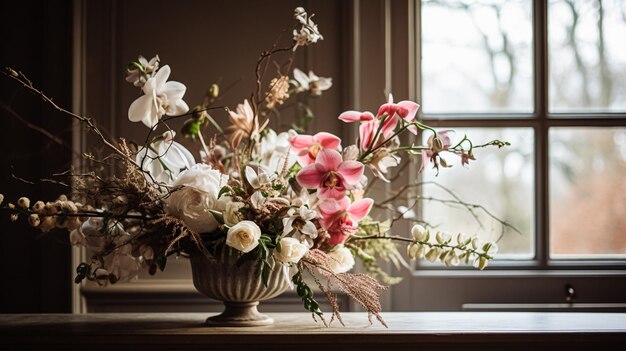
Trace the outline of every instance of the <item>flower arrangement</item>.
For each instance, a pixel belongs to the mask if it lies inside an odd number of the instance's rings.
[[[295,51],[323,39],[315,23],[303,8],[296,8],[292,43],[262,53],[257,65],[257,88],[250,100],[245,99],[233,109],[216,105],[220,98],[219,85],[212,85],[202,104],[190,110],[184,99],[186,85],[169,79],[171,67],[162,65],[158,56],[148,60],[142,57],[128,66],[126,80],[143,92],[127,110],[130,121],[143,123],[148,129],[145,144],[107,139],[91,119],[70,113],[58,106],[20,72],[8,68],[6,74],[58,109],[81,121],[112,152],[104,160],[85,154],[90,160],[113,163],[114,172],[91,171],[72,174],[72,192],[51,202],[37,201],[33,203],[25,197],[3,206],[13,221],[24,215],[29,224],[44,232],[59,228],[68,230],[71,244],[87,248],[91,259],[77,266],[76,284],[86,279],[105,285],[133,279],[141,268],[153,274],[165,268],[168,256],[198,253],[212,259],[227,246],[239,253],[238,262],[251,262],[256,265],[258,279],[267,285],[269,271],[279,267],[295,288],[306,309],[326,323],[323,314],[304,277],[310,275],[333,307],[332,316],[342,321],[331,286],[336,286],[353,298],[382,323],[378,291],[399,281],[378,267],[378,258],[407,266],[396,243],[405,244],[408,258],[439,261],[448,266],[470,263],[481,270],[487,266],[497,248],[494,242],[481,243],[477,238],[459,234],[455,237],[415,224],[407,236],[389,235],[397,218],[380,221],[370,213],[374,205],[386,208],[393,198],[377,202],[368,196],[368,179],[394,182],[389,170],[409,161],[403,157],[422,159],[419,171],[451,167],[441,154],[457,155],[464,166],[474,159],[473,149],[489,146],[503,147],[507,143],[496,140],[476,146],[467,137],[453,144],[451,131],[437,131],[416,119],[419,105],[412,101],[395,102],[392,96],[375,112],[346,111],[337,117],[344,122],[358,126],[358,139],[346,146],[336,135],[322,131],[312,135],[306,134],[310,111],[287,131],[277,132],[268,127],[268,122],[290,97],[316,98],[332,86],[332,79],[290,68]],[[264,91],[263,82],[269,60],[279,54],[290,55]],[[402,145],[399,137],[407,132],[417,136],[419,132],[430,133],[426,145]],[[175,139],[180,135],[201,143],[200,162]],[[232,125],[222,128],[210,114],[226,112]],[[179,134],[170,129],[167,121],[187,117]],[[366,274],[351,273],[357,259],[362,261]],[[212,134],[208,139],[204,135],[208,129]]]

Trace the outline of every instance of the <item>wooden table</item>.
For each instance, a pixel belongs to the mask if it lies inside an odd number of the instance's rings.
[[[344,313],[345,328],[335,322],[329,329],[313,322],[308,313],[278,313],[270,314],[276,321],[275,325],[266,327],[242,328],[206,327],[203,323],[208,314],[194,313],[92,314],[82,315],[0,315],[0,351],[32,348],[97,350],[106,349],[194,350],[225,349],[260,350],[410,350],[522,350],[527,351],[550,350],[626,350],[626,313],[524,313],[439,312],[435,313],[383,313],[388,329],[376,323],[370,327],[365,313]]]

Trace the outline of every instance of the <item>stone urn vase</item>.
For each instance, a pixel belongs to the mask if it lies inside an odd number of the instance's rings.
[[[279,264],[275,265],[269,276],[268,286],[266,288],[257,273],[255,262],[247,262],[237,267],[236,262],[242,253],[225,245],[217,255],[216,259],[210,259],[198,252],[191,255],[190,259],[194,285],[197,290],[208,297],[221,301],[225,304],[225,309],[222,314],[207,318],[206,325],[243,327],[250,326],[261,326],[273,324],[274,320],[270,317],[258,312],[257,307],[260,301],[268,300],[279,295],[288,289],[290,285]]]

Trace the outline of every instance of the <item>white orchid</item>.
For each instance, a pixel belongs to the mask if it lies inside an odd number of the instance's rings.
[[[141,148],[138,152],[136,158],[136,162],[141,165],[143,170],[147,171],[155,181],[164,183],[168,183],[176,179],[176,178],[182,170],[189,169],[195,164],[194,156],[182,145],[172,140],[176,134],[172,131],[168,131],[163,134],[162,138],[152,144],[147,148]]]
[[[270,174],[281,174],[284,169],[288,170],[297,162],[297,156],[293,153],[290,152],[291,145],[289,141],[290,136],[288,132],[283,132],[277,135],[274,130],[269,129],[267,134],[263,138],[259,144],[261,161],[260,165],[267,169]]]
[[[298,46],[303,46],[315,43],[319,40],[323,40],[323,37],[319,31],[317,25],[313,22],[312,17],[315,15],[308,16],[307,12],[301,7],[295,8],[294,18],[300,22],[302,26],[299,30],[295,29],[293,31],[293,38],[295,42],[293,49],[294,52]]]
[[[253,189],[259,189],[264,185],[268,185],[276,176],[270,176],[260,167],[258,173],[250,166],[246,166],[245,173],[246,179]]]
[[[132,103],[129,109],[128,114],[129,119],[134,122],[142,122],[150,128],[154,127],[165,114],[172,115],[176,115],[188,112],[190,108],[182,99],[186,91],[186,86],[180,82],[172,81],[167,81],[171,72],[170,66],[166,65],[161,68],[154,76],[148,79],[142,89],[145,95],[141,96]]]
[[[128,68],[127,74],[126,81],[132,84],[137,87],[143,87],[147,79],[152,76],[159,66],[160,59],[158,55],[154,57],[149,61],[141,55],[138,58],[138,62],[131,63],[131,67],[136,67],[133,69]]]
[[[313,247],[313,241],[318,235],[318,231],[315,225],[311,220],[317,217],[317,212],[308,208],[307,206],[301,206],[298,210],[291,208],[288,213],[289,217],[283,218],[283,235],[290,235],[299,240],[306,243],[309,247]]]
[[[321,95],[323,91],[327,90],[332,87],[332,78],[321,77],[317,76],[313,71],[309,71],[308,75],[303,72],[297,68],[294,68],[293,74],[295,79],[291,81],[294,86],[295,84],[297,92],[309,91],[311,95],[316,96]]]

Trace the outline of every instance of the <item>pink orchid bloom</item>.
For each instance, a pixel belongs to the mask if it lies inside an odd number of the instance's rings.
[[[375,146],[376,141],[374,139],[378,130],[380,124],[378,120],[374,119],[363,123],[359,126],[359,133],[361,145],[360,145],[363,150],[366,150],[370,148]]]
[[[358,228],[358,222],[366,216],[372,208],[374,201],[369,198],[360,199],[351,204],[348,198],[346,197],[339,200],[332,199],[321,202],[318,206],[318,209],[322,218],[321,223],[322,227],[327,230],[330,236],[328,243],[331,245],[343,244],[347,238],[354,234]]]
[[[376,117],[380,120],[384,114],[389,115],[388,116],[383,124],[383,130],[382,128],[383,135],[387,138],[392,134],[398,122],[398,117],[410,123],[415,121],[416,114],[419,108],[419,104],[406,100],[394,103],[392,94],[389,94],[388,102],[380,106]],[[414,125],[408,128],[413,134],[417,134],[417,129]]]
[[[338,151],[329,149],[322,149],[318,154],[315,163],[306,166],[297,174],[296,179],[301,186],[308,189],[317,189],[317,194],[320,199],[342,199],[345,195],[347,189],[359,183],[364,171],[364,167],[361,162],[349,160],[343,161],[341,154]]]
[[[341,142],[341,139],[334,135],[326,132],[321,132],[312,136],[310,135],[297,135],[290,138],[289,141],[291,145],[292,151],[296,153],[298,157],[298,161],[303,167],[314,163],[320,150],[327,149],[337,150]]]
[[[422,150],[421,156],[422,160],[421,166],[419,171],[420,173],[425,169],[429,162],[434,162],[434,168],[439,169],[439,160],[441,160],[443,167],[448,167],[444,160],[440,157],[439,153],[442,151],[447,151],[452,145],[452,140],[450,135],[452,131],[450,130],[443,131],[437,132],[437,140],[436,142],[433,135],[430,136],[427,142],[427,146],[429,147],[429,150]]]
[[[375,117],[371,112],[367,111],[363,112],[355,111],[344,111],[338,118],[343,121],[347,123],[356,122],[356,121],[363,122],[370,121],[375,119]]]

